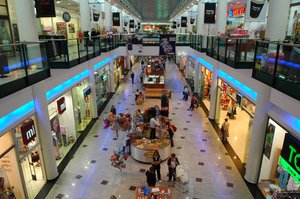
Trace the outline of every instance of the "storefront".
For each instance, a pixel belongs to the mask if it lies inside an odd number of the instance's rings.
[[[95,82],[96,100],[97,106],[97,110],[99,110],[108,98],[109,90],[109,65],[105,65],[107,66],[104,66],[99,70],[95,72],[94,71]]]
[[[192,57],[188,57],[188,68],[189,66],[188,72],[188,76],[187,80],[193,92],[194,90],[194,86],[195,70],[195,61]]]
[[[199,77],[199,82],[198,84],[200,92],[200,96],[202,100],[202,101],[208,110],[210,109],[210,98],[211,90],[212,76],[212,72],[203,66],[202,65],[201,71],[199,70],[201,77],[200,79]]]
[[[121,79],[124,79],[124,77],[128,72],[126,69],[126,63],[125,63],[126,61],[124,56],[119,56],[118,58],[117,56],[116,62],[117,68],[120,68]]]
[[[238,92],[228,84],[222,80],[218,78],[218,89],[217,100],[216,117],[216,121],[219,125],[220,129],[226,117],[230,125],[228,141],[239,158],[245,164],[248,156],[248,149],[252,130],[254,113],[255,113],[255,104]]]
[[[282,197],[278,197],[284,194],[287,196],[296,196],[293,194],[298,194],[297,197],[290,197],[293,198],[299,198],[300,177],[300,173],[299,162],[297,161],[299,153],[300,147],[300,141],[287,131],[283,128],[275,121],[270,118],[267,125],[265,134],[265,141],[263,154],[261,167],[258,185],[262,193],[266,197],[275,194],[274,192],[280,188],[279,193],[277,193],[277,197],[280,198]]]
[[[8,198],[15,198],[19,199],[28,198],[34,198],[41,189],[46,182],[46,177],[45,177],[43,161],[41,161],[42,157],[38,136],[36,125],[35,117],[33,116],[27,119],[16,127],[11,130],[0,137],[0,196],[2,199],[1,194],[9,196]]]
[[[58,166],[62,160],[71,148],[82,131],[84,131],[87,126],[92,119],[91,112],[91,90],[88,80],[84,80],[79,84],[74,87],[70,90],[56,99],[48,105],[50,123],[52,132],[48,132],[52,134],[53,148],[53,152],[55,155],[57,162]]]

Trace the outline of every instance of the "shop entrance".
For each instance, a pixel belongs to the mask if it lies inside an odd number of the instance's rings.
[[[252,130],[254,113],[255,111],[255,105],[241,94],[234,89],[226,83],[219,79],[218,82],[217,108],[216,111],[216,121],[221,129],[226,117],[230,125],[229,130],[229,136],[227,139],[229,143],[234,150],[237,155],[245,165],[248,155],[248,149]]]
[[[204,104],[209,111],[210,107],[210,99],[212,78],[212,72],[204,67],[202,65],[202,70],[200,76],[201,74],[201,78],[199,78],[199,86],[201,93],[201,98]]]

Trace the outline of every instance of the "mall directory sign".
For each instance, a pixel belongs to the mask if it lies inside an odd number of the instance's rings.
[[[281,153],[280,161],[280,165],[287,171],[296,182],[300,184],[300,142],[290,134],[286,132],[283,147]]]
[[[54,0],[35,0],[36,16],[37,18],[46,17],[56,17],[55,6]]]

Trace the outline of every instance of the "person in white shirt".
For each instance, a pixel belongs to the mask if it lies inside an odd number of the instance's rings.
[[[156,121],[155,117],[154,117],[150,119],[150,129],[151,127],[150,135],[150,139],[155,139],[156,137],[156,127],[160,125],[159,122]]]

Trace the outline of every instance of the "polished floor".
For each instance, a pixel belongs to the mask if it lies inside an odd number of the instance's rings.
[[[253,198],[244,181],[214,130],[204,112],[199,108],[194,111],[187,111],[190,103],[182,101],[182,88],[186,83],[178,69],[174,63],[167,63],[167,73],[166,82],[167,88],[173,90],[170,109],[170,117],[177,128],[174,138],[175,146],[172,151],[177,154],[179,160],[189,175],[189,189],[187,193],[182,193],[175,188],[172,188],[172,199],[208,199],[212,198],[231,199],[247,199]],[[141,85],[136,74],[135,85],[132,86],[129,79],[121,85],[101,116],[92,129],[64,171],[59,178],[47,197],[48,199],[61,198],[70,198],[79,199],[83,198],[96,199],[108,199],[112,194],[117,196],[118,198],[131,199],[135,198],[135,187],[146,184],[145,170],[149,168],[149,165],[140,163],[130,158],[126,161],[127,168],[122,172],[111,166],[109,159],[113,152],[119,148],[122,142],[122,132],[119,132],[119,138],[115,140],[115,133],[109,129],[103,129],[103,119],[109,110],[111,105],[115,104],[117,108],[117,112],[128,112],[133,113],[136,108],[143,109],[155,104],[160,105],[160,99],[146,99],[144,104],[138,107],[134,104],[134,91],[142,86]],[[162,182],[156,185],[168,185],[167,178],[167,164],[163,161],[161,170],[162,176]],[[139,74],[140,67],[134,67],[135,73]]]

